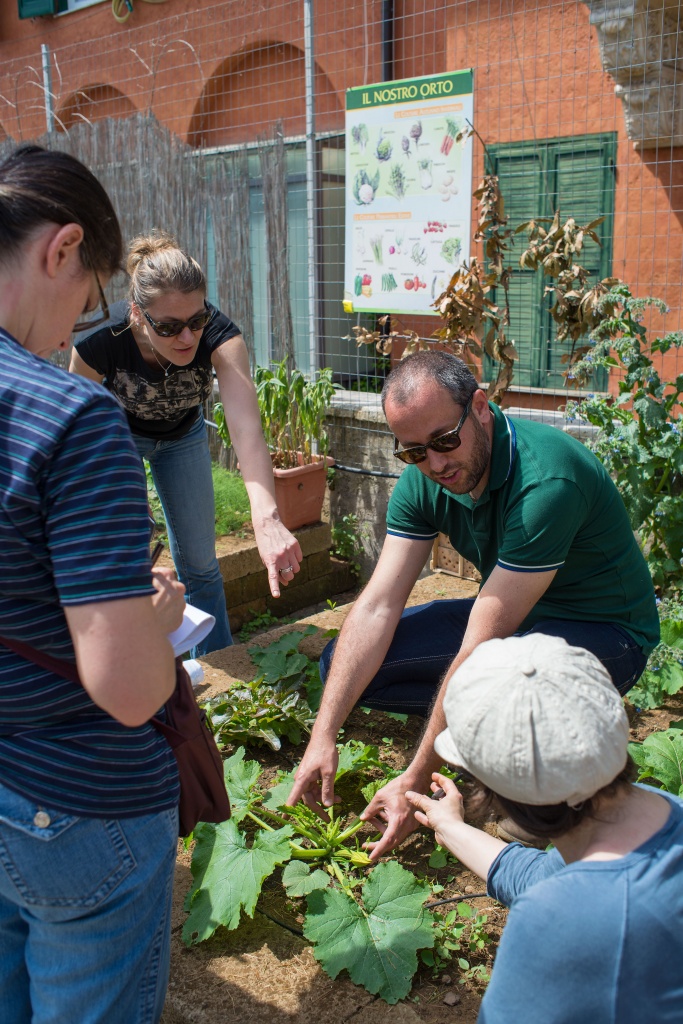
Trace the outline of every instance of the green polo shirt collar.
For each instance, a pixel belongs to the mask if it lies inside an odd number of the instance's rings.
[[[496,404],[489,402],[489,407],[494,419],[490,477],[486,487],[476,502],[472,500],[469,494],[455,494],[447,489],[442,488],[444,494],[470,509],[480,507],[490,499],[490,492],[498,489],[503,486],[510,476],[516,457],[516,432],[513,424]]]

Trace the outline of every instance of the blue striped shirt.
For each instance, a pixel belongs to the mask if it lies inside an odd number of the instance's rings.
[[[145,476],[121,408],[99,384],[69,374],[26,350],[0,329],[0,635],[20,640],[61,659],[76,660],[62,607],[151,595]],[[134,728],[124,726],[95,705],[82,687],[36,666],[0,644],[0,783],[38,802],[74,814],[104,818],[137,816],[169,808],[178,802],[178,783],[174,756],[163,737],[149,724]]]

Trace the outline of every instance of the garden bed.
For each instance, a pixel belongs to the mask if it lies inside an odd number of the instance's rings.
[[[334,981],[325,974],[302,934],[302,908],[288,901],[279,883],[265,884],[252,919],[243,914],[239,927],[231,931],[220,927],[210,939],[188,949],[180,937],[187,915],[182,906],[192,883],[189,854],[180,844],[177,865],[173,916],[171,976],[163,1024],[239,1024],[325,1024],[340,1024],[353,1019],[354,1024],[416,1024],[421,1021],[431,1024],[475,1024],[483,990],[475,980],[463,980],[456,959],[435,969],[421,962],[407,997],[393,1007],[352,982],[344,970]],[[398,860],[405,868],[444,888],[432,901],[460,894],[476,910],[488,915],[484,928],[492,939],[470,961],[490,968],[507,911],[489,899],[475,896],[485,890],[482,882],[452,859],[434,855],[433,834],[420,831],[409,838],[398,852]],[[302,639],[298,650],[315,659],[328,641],[328,630],[340,627],[350,604],[317,613],[254,638],[246,644],[210,655],[203,661],[206,680],[199,699],[219,693],[233,683],[250,679],[258,673],[247,647],[266,647],[285,633],[314,625],[318,630]],[[377,745],[382,763],[400,769],[409,762],[421,734],[422,720],[411,717],[402,723],[377,712],[353,711],[341,739]],[[632,727],[632,739],[639,741],[683,716],[683,701],[681,693],[656,710],[638,712],[627,704]],[[410,604],[451,596],[473,596],[477,585],[437,573],[416,583]],[[246,758],[260,762],[264,779],[273,778],[278,769],[291,770],[305,748],[284,742],[280,752],[257,746],[247,748]]]

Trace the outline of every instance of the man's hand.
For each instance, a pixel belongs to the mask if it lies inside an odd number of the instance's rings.
[[[404,840],[417,826],[412,806],[406,798],[405,793],[408,786],[403,776],[398,776],[378,791],[361,815],[361,819],[375,825],[383,834],[380,840],[363,844],[372,861],[376,861]]]
[[[306,805],[319,814],[339,800],[334,793],[334,785],[339,757],[335,742],[316,743],[311,741],[295,774],[295,784],[288,797],[287,804],[292,807],[302,799]]]

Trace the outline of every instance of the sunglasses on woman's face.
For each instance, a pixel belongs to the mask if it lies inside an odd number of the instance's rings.
[[[470,396],[463,413],[456,427],[452,430],[429,441],[424,445],[418,445],[399,450],[399,441],[394,438],[394,457],[407,464],[419,464],[427,459],[427,450],[430,449],[438,453],[444,453],[457,449],[462,444],[459,435],[470,410],[473,396]]]
[[[142,308],[142,313],[157,335],[161,337],[174,337],[180,335],[186,327],[193,332],[200,331],[204,329],[212,318],[214,311],[205,306],[204,310],[184,322],[179,320],[156,321]]]

